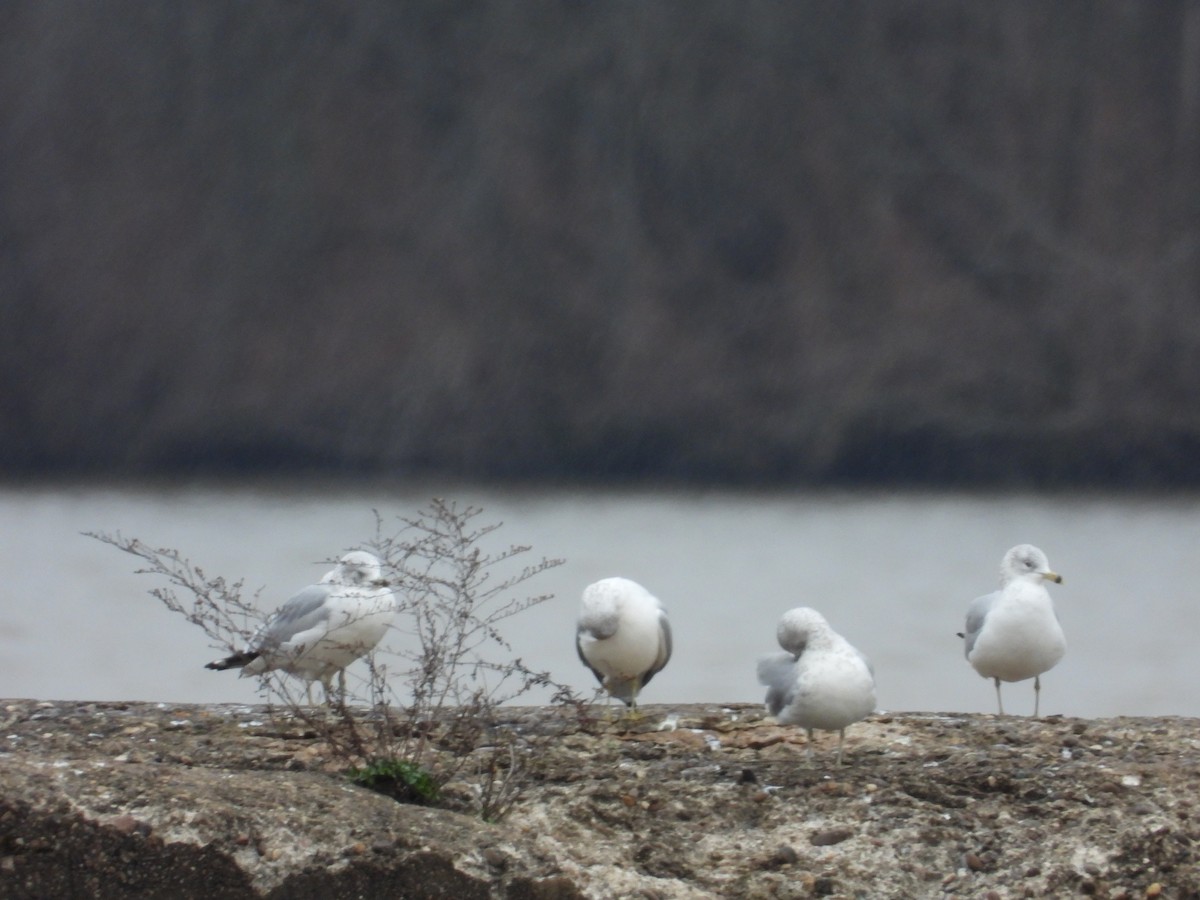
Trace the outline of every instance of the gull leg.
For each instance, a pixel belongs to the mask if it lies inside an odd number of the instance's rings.
[[[814,752],[813,753],[814,728],[807,728],[807,735],[806,754],[810,762],[812,761]]]
[[[996,691],[998,706],[998,714],[1003,717],[1004,714],[1001,696],[1001,683],[999,678],[995,678],[994,680]]]
[[[842,764],[842,757],[845,729],[843,728],[839,730],[839,740],[836,761],[836,765],[840,767]]]
[[[306,694],[307,704],[310,708],[314,705],[312,695],[312,681],[308,681],[306,684]]]
[[[636,722],[640,720],[642,715],[637,706],[637,694],[640,686],[635,682],[629,709],[627,716],[631,722]]]
[[[639,711],[637,705],[637,696],[640,690],[640,678],[633,678],[631,688],[631,699],[624,717],[625,721],[632,724],[640,721],[642,715]]]
[[[1036,719],[1039,715],[1040,695],[1040,676],[1035,676],[1034,682],[1035,698],[1035,705],[1034,716]]]
[[[604,722],[606,726],[612,725],[617,717],[614,711],[613,704],[614,696],[608,689],[607,682],[603,682],[602,686],[605,692]]]

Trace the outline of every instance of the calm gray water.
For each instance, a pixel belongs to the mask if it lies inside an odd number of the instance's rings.
[[[583,585],[617,573],[645,583],[669,608],[675,636],[675,657],[642,696],[647,703],[758,701],[763,695],[754,678],[756,657],[775,650],[774,627],[781,613],[795,604],[813,606],[875,662],[881,709],[994,712],[994,690],[965,663],[956,635],[970,599],[993,589],[1003,551],[1021,541],[1040,545],[1066,582],[1051,589],[1070,644],[1064,661],[1043,679],[1042,711],[1077,716],[1200,714],[1197,585],[1200,574],[1200,497],[887,495],[684,492],[493,491],[479,488],[338,491],[273,487],[260,489],[201,487],[172,489],[33,488],[0,490],[0,562],[7,577],[0,598],[0,696],[48,699],[256,702],[253,681],[201,668],[214,654],[204,634],[172,614],[147,592],[159,583],[134,573],[136,560],[80,534],[97,529],[180,549],[210,574],[243,579],[270,609],[328,569],[322,562],[375,535],[374,509],[388,520],[416,512],[435,494],[484,507],[483,521],[503,521],[502,542],[533,545],[533,556],[562,557],[566,563],[528,583],[530,593],[553,593],[556,598],[510,619],[508,633],[518,656],[582,690],[593,687],[573,648],[574,616]],[[1031,712],[1032,688],[1029,682],[1004,687],[1009,712]]]

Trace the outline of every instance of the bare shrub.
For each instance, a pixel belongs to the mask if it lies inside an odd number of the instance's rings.
[[[326,709],[307,705],[302,681],[272,670],[258,676],[260,692],[273,715],[299,725],[326,743],[332,756],[359,782],[399,797],[433,803],[441,787],[453,778],[473,784],[477,812],[490,821],[504,816],[520,794],[534,737],[500,725],[498,708],[538,687],[552,687],[556,703],[582,710],[586,706],[573,690],[516,658],[500,627],[505,621],[551,598],[550,594],[526,595],[526,583],[563,560],[542,558],[525,564],[529,546],[513,545],[489,551],[501,524],[480,524],[481,509],[435,499],[414,516],[399,518],[399,529],[392,534],[377,512],[375,537],[366,545],[378,556],[400,603],[391,637],[365,657],[367,678],[327,698]],[[258,606],[258,592],[246,599],[243,582],[210,576],[176,549],[160,548],[116,534],[94,533],[88,535],[136,557],[144,564],[134,571],[167,581],[149,592],[168,608],[203,630],[217,650],[231,654],[243,648],[265,616]]]

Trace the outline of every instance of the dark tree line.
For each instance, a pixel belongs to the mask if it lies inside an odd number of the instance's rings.
[[[976,4],[914,0],[833,3],[447,2],[80,4],[28,1],[0,7],[0,470],[19,475],[265,471],[543,478],[649,478],[743,482],[1167,484],[1200,481],[1200,5],[1191,0]]]

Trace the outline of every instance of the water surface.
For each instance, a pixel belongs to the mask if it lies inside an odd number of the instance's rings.
[[[375,509],[388,521],[416,512],[435,494],[484,507],[484,521],[503,521],[502,542],[533,545],[534,556],[561,557],[566,562],[529,583],[529,591],[556,596],[507,623],[515,654],[582,690],[592,685],[572,646],[576,605],[584,584],[616,573],[641,581],[669,607],[676,655],[644,693],[646,702],[759,701],[754,660],[772,650],[779,614],[796,604],[816,607],[875,663],[880,707],[893,710],[994,711],[994,690],[965,663],[957,637],[969,600],[995,587],[1000,557],[1014,543],[1031,542],[1043,548],[1066,582],[1051,589],[1069,641],[1066,658],[1043,679],[1042,711],[1076,716],[1200,714],[1200,655],[1194,651],[1200,620],[1194,595],[1200,572],[1200,498],[695,492],[507,491],[470,488],[317,489],[273,487],[100,488],[50,487],[0,490],[0,558],[7,576],[0,602],[0,696],[58,699],[212,702],[258,700],[253,681],[201,668],[215,654],[206,637],[147,594],[161,583],[133,573],[138,561],[80,533],[110,531],[183,551],[209,574],[241,579],[268,610],[325,572],[327,560],[375,535]],[[1032,688],[1029,682],[1004,687],[1009,712],[1032,711]]]

